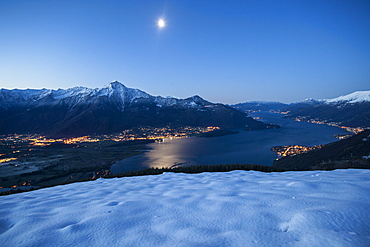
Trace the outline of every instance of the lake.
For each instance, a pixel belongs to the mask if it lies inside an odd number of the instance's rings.
[[[304,122],[299,122],[289,119],[282,118],[281,114],[266,112],[258,112],[249,115],[253,117],[261,117],[260,121],[267,123],[271,123],[280,125],[281,129],[273,129],[249,131],[237,130],[241,133],[224,136],[208,138],[200,137],[195,137],[179,139],[166,139],[161,143],[154,143],[148,144],[149,150],[143,154],[115,162],[110,169],[113,174],[143,169],[151,167],[168,167],[180,165],[205,165],[228,164],[253,164],[266,165],[270,166],[277,157],[275,153],[270,150],[273,146],[291,145],[298,144],[296,145],[310,146],[329,143],[339,140],[332,135],[339,134],[348,134],[346,130],[335,127]]]

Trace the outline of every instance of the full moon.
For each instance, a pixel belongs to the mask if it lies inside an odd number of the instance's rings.
[[[163,20],[165,19],[159,19],[157,23],[157,24],[159,28],[164,28],[166,25],[165,21]]]

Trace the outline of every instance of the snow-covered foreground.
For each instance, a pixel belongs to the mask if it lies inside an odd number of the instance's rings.
[[[225,173],[180,174],[166,173],[162,175],[111,179],[101,179],[94,181],[67,185],[0,197],[0,246],[213,246],[370,246],[370,170],[336,170],[330,171],[267,173],[248,171],[236,171]]]

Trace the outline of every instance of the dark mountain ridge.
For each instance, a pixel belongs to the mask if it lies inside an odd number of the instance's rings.
[[[86,135],[115,133],[132,127],[145,126],[160,127],[169,126],[217,126],[223,128],[234,128],[265,129],[270,127],[263,123],[252,119],[244,113],[229,106],[209,102],[198,96],[181,99],[170,97],[152,96],[140,90],[128,88],[116,81],[110,83],[104,87],[94,89],[82,87],[55,90],[45,89],[38,90],[32,89],[21,90],[17,89],[12,90],[0,89],[0,134],[27,133],[38,133],[53,137],[72,137]]]
[[[311,105],[304,105],[287,107],[286,110],[290,112],[284,117],[295,119],[296,118],[302,118],[309,120],[317,120],[322,121],[328,123],[332,122],[337,124],[341,126],[356,128],[370,128],[370,102],[365,102],[349,103],[339,102],[337,103],[322,103]]]
[[[251,101],[249,102],[241,103],[233,105],[231,106],[233,107],[240,110],[248,112],[251,111],[277,111],[283,109],[289,105],[287,104],[278,102],[258,101]]]

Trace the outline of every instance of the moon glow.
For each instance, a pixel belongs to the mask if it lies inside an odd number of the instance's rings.
[[[159,19],[157,23],[157,26],[160,28],[164,28],[166,25],[166,21],[165,23],[164,19]]]

